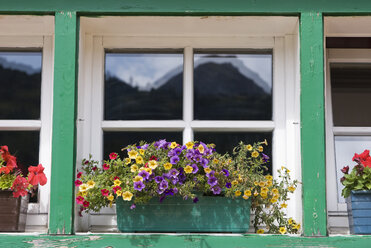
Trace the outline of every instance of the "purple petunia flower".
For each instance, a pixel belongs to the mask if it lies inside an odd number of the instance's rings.
[[[269,160],[269,156],[265,155],[267,154],[262,153],[262,157],[264,162],[267,162]]]
[[[164,148],[162,149],[167,149],[168,147],[168,142],[166,142],[166,139],[164,139],[162,140],[156,141],[154,144],[155,147],[157,147],[157,149]]]
[[[209,160],[205,158],[202,158],[200,162],[201,162],[201,163],[204,168],[207,167],[207,166],[209,162]]]
[[[182,151],[182,149],[178,147],[174,149],[174,152],[176,155],[180,155]]]
[[[163,173],[163,175],[162,175],[164,179],[170,179],[171,178],[171,174],[169,173]]]
[[[174,194],[177,194],[178,192],[178,190],[175,186],[173,189]]]
[[[226,169],[222,169],[223,172],[226,177],[230,176],[229,175],[229,171]]]
[[[155,179],[155,181],[157,184],[164,180],[164,178],[160,176],[157,176],[153,179]]]
[[[227,187],[225,188],[231,188],[231,183],[229,182],[227,182],[225,186]]]
[[[174,193],[173,189],[166,189],[168,190],[164,190],[166,191],[164,192],[166,196],[170,195],[173,196],[174,194]]]
[[[208,182],[208,183],[210,186],[214,186],[217,185],[218,182],[216,177],[212,176],[213,177],[209,177]]]
[[[138,175],[145,179],[149,179],[149,173],[147,171],[143,170],[139,172]]]
[[[179,161],[180,160],[178,156],[176,155],[170,158],[170,163],[173,164],[177,164]]]
[[[197,173],[199,169],[197,165],[196,164],[192,164],[191,166],[193,169],[192,173],[195,174]]]
[[[199,200],[196,196],[193,200],[193,203],[197,203]]]
[[[195,155],[193,158],[194,161],[197,162],[201,162],[202,160],[202,156],[200,155]]]
[[[172,178],[171,181],[173,185],[176,185],[179,181],[179,179],[177,178]]]
[[[146,150],[148,148],[149,144],[146,144],[140,147],[144,150]]]
[[[211,172],[206,174],[207,177],[209,178],[214,176],[215,172],[215,171],[212,170]]]
[[[134,189],[140,191],[145,188],[145,186],[142,181],[137,181],[139,182],[134,182]]]
[[[218,186],[214,186],[216,187],[211,188],[211,192],[212,191],[214,195],[217,195],[221,193],[221,188]]]
[[[170,177],[175,178],[179,175],[179,171],[174,168],[170,170],[169,173]]]
[[[159,188],[160,190],[164,190],[168,188],[168,182],[165,180],[161,181],[161,183],[159,184]]]
[[[136,207],[135,203],[134,205],[133,203],[130,208],[131,209],[135,209]]]
[[[193,160],[194,155],[194,151],[195,150],[192,149],[188,150],[185,156],[188,160]]]

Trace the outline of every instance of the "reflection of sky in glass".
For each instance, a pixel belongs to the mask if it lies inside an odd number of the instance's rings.
[[[183,70],[183,55],[181,54],[135,53],[106,53],[105,70],[106,75],[116,77],[128,83],[129,85],[137,87],[140,89],[148,90],[152,88],[158,88],[164,82],[165,82],[173,76],[182,72]]]
[[[259,84],[259,82],[265,86],[264,89],[271,89],[272,85],[272,54],[218,54],[212,53],[214,54],[195,54],[195,68],[199,65],[208,62],[221,63],[230,63],[239,70],[241,74],[245,75],[247,77],[252,79]]]
[[[23,71],[27,73],[28,74],[32,74],[37,73],[41,71],[42,57],[42,53],[40,52],[0,52],[0,65],[6,68]]]

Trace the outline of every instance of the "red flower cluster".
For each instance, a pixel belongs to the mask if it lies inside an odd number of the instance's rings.
[[[9,153],[8,146],[1,146],[0,148],[0,152],[3,160],[6,162],[6,166],[1,168],[0,169],[0,173],[3,173],[8,174],[13,171],[13,169],[17,168],[17,165],[16,158],[17,157],[13,156]]]
[[[357,163],[361,164],[365,167],[371,167],[371,158],[369,152],[370,154],[370,151],[366,149],[363,153],[359,154],[355,153],[354,158],[353,156],[353,161],[357,162]]]
[[[27,189],[29,185],[29,184],[26,178],[22,177],[23,176],[18,175],[15,180],[14,179],[13,185],[11,189],[13,190],[13,196],[17,198],[17,197],[22,196],[26,196],[28,192],[27,193]]]

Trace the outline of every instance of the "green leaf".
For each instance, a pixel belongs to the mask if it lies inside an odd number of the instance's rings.
[[[371,190],[371,182],[368,182],[366,185],[367,189]]]

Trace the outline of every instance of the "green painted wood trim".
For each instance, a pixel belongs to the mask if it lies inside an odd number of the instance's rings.
[[[306,12],[343,13],[351,12],[354,13],[371,13],[371,1],[367,0],[347,1],[349,0],[286,0],[282,1],[272,0],[236,0],[232,1],[218,0],[186,0],[188,1],[180,0],[127,0],[123,1],[113,0],[107,0],[103,1],[99,0],[62,0],[35,0],[31,1],[27,0],[15,0],[13,1],[2,1],[0,7],[0,11],[4,13],[15,12],[19,13],[30,12],[35,12],[74,11],[88,13],[114,13],[137,14],[183,15],[218,14],[226,15],[253,13],[259,14],[269,14],[273,13],[280,14],[284,14]]]
[[[54,65],[53,114],[52,159],[50,204],[49,229],[49,234],[73,234],[74,200],[74,189],[73,185],[75,166],[75,138],[76,82],[77,33],[77,17],[75,12],[59,12],[55,14],[55,44]]]
[[[322,13],[314,12],[305,12],[301,14],[300,23],[300,59],[301,81],[301,145],[302,167],[302,178],[303,188],[302,192],[303,206],[303,228],[305,236],[327,236],[326,190],[325,163],[325,124],[324,101],[324,61],[323,38],[323,20]]]
[[[227,236],[198,235],[194,234],[184,235],[168,235],[164,234],[142,235],[125,235],[121,234],[117,235],[102,235],[96,234],[89,235],[55,236],[47,236],[43,235],[37,236],[0,234],[0,241],[3,247],[89,247],[93,248],[98,247],[112,247],[116,248],[123,247],[127,248],[131,247],[172,248],[176,247],[179,248],[185,247],[204,248],[208,247],[217,248],[237,248],[247,247],[251,248],[276,247],[312,247],[310,248],[319,247],[343,248],[354,247],[369,247],[371,240],[371,236],[345,236],[323,237],[312,238],[304,237],[295,237],[283,235],[249,235]]]

